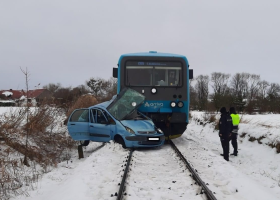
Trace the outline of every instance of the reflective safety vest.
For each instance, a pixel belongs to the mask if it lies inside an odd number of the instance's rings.
[[[240,118],[238,114],[231,114],[233,126],[238,126],[240,121]]]

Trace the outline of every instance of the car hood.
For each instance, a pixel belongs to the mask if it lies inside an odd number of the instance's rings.
[[[122,120],[121,122],[123,125],[128,127],[134,130],[135,131],[155,131],[155,129],[154,125],[151,121],[147,120]]]

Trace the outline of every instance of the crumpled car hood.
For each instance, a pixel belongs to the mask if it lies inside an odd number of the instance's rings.
[[[122,120],[121,122],[123,125],[128,127],[134,130],[135,131],[155,131],[154,125],[151,121],[141,120]]]

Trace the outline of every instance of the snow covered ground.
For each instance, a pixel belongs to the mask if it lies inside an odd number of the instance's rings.
[[[230,155],[230,161],[226,162],[220,154],[222,150],[218,134],[213,124],[207,124],[201,125],[196,120],[191,120],[187,130],[182,137],[172,140],[192,164],[204,181],[209,184],[209,188],[214,192],[217,199],[238,200],[242,199],[246,200],[265,199],[273,200],[280,199],[280,154],[277,154],[275,148],[272,148],[266,144],[279,142],[280,130],[279,132],[280,120],[280,115],[243,115],[242,118],[243,123],[240,124],[239,134],[246,133],[244,138],[239,137],[239,153],[237,157]],[[58,167],[43,176],[35,190],[29,192],[29,197],[21,196],[13,199],[16,200],[45,200],[108,199],[116,199],[110,195],[118,191],[118,185],[121,181],[124,157],[128,155],[128,150],[122,149],[119,145],[112,142],[108,143],[104,147],[97,151],[92,151],[97,147],[102,144],[93,142],[85,150],[85,158],[79,160],[76,153],[70,162],[61,162]],[[135,151],[130,174],[127,186],[128,199],[184,199],[188,196],[191,199],[205,199],[205,196],[196,196],[194,191],[198,189],[190,185],[191,180],[182,170],[180,163],[173,153],[171,147],[166,145],[155,149],[141,150]],[[260,144],[257,140],[253,142],[248,141],[250,137],[258,138],[264,136]],[[204,114],[194,111],[191,115],[201,118]],[[184,195],[181,187],[186,187]]]

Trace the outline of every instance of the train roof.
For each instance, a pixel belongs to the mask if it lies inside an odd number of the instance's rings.
[[[184,55],[175,54],[167,53],[163,53],[155,51],[150,51],[148,52],[143,52],[133,53],[125,54],[121,55],[121,57],[132,56],[154,56],[158,57],[156,56],[160,57],[164,56],[165,57],[182,57],[186,58],[185,57]]]

